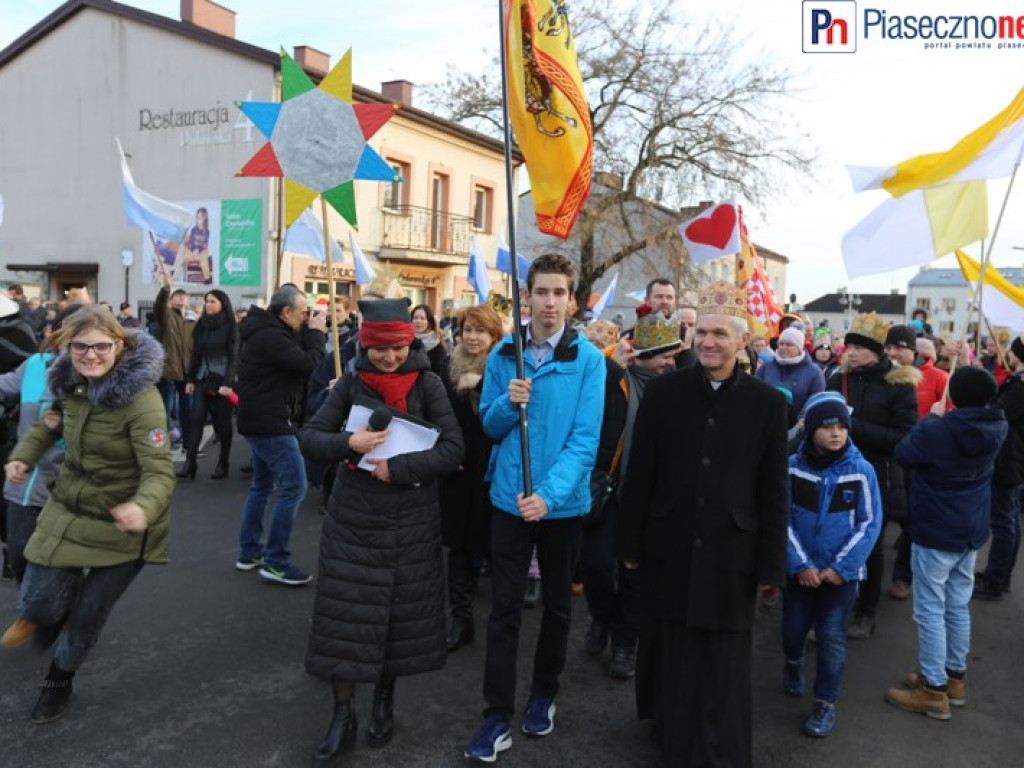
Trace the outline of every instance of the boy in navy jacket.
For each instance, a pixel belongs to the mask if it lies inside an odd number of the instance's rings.
[[[849,438],[850,411],[841,393],[822,391],[807,400],[804,419],[805,440],[790,460],[791,511],[788,532],[788,580],[784,595],[782,630],[785,659],[784,688],[787,694],[798,697],[804,693],[804,655],[808,632],[814,626],[818,645],[813,709],[802,728],[808,736],[825,737],[833,730],[845,663],[847,622],[857,594],[858,583],[866,577],[865,563],[879,535],[882,521],[881,496],[874,469]]]
[[[914,471],[910,500],[910,532],[912,547],[914,618],[918,626],[920,673],[913,673],[906,682],[908,689],[889,688],[885,699],[898,707],[947,721],[951,716],[951,705],[965,704],[964,678],[970,642],[969,604],[973,590],[976,553],[989,536],[991,487],[996,457],[1009,430],[1003,411],[989,406],[998,391],[995,377],[983,368],[968,366],[957,370],[949,380],[949,395],[956,410],[943,415],[942,402],[896,446],[894,460]]]

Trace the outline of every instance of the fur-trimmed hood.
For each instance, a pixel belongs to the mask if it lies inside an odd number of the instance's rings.
[[[486,367],[489,351],[472,356],[461,344],[456,346],[449,359],[449,380],[453,389],[457,389],[459,380],[464,374],[470,373],[483,375]]]
[[[164,354],[162,345],[145,332],[126,330],[126,333],[134,337],[137,347],[128,350],[103,379],[88,386],[88,398],[94,406],[112,410],[126,406],[140,394],[158,382],[163,372]],[[68,352],[64,351],[56,357],[47,374],[50,390],[59,396],[68,396],[84,379],[74,369]]]
[[[841,363],[842,373],[848,375],[858,375],[870,377],[882,376],[887,384],[894,386],[908,386],[916,389],[923,379],[923,375],[916,367],[899,365],[885,356],[876,363],[861,369],[852,369],[849,364],[848,358],[844,353]]]

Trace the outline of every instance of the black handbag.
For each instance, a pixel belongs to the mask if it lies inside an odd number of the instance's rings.
[[[590,478],[590,490],[591,504],[589,512],[584,518],[584,527],[595,527],[603,521],[607,504],[616,493],[618,484],[617,474],[623,446],[623,439],[621,435],[610,469],[610,473],[596,468],[592,471]]]

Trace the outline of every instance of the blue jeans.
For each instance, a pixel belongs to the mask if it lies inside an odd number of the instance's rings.
[[[114,566],[85,569],[79,568],[57,568],[28,563],[21,587],[19,606],[22,617],[40,626],[53,626],[64,623],[65,628],[57,644],[54,661],[60,669],[73,672],[79,668],[96,642],[115,604],[144,566],[140,561],[134,561]]]
[[[816,633],[817,649],[817,662],[814,693],[816,699],[832,703],[838,702],[846,659],[846,636],[848,619],[857,595],[858,582],[852,581],[839,585],[823,584],[816,588],[806,588],[799,585],[795,579],[790,578],[784,591],[782,621],[783,649],[787,663],[803,664],[807,634],[813,625]]]
[[[946,669],[957,672],[966,671],[970,640],[970,618],[969,607],[974,585],[975,550],[953,553],[927,548],[914,544],[912,548],[914,619],[918,626],[919,654],[920,670],[931,686],[945,685],[947,681]]]
[[[992,539],[985,574],[986,581],[1001,589],[1006,589],[1010,583],[1010,578],[1021,542],[1021,485],[1009,487],[993,485],[991,491],[991,519]]]
[[[191,408],[191,397],[185,393],[185,382],[160,379],[158,383],[158,390],[162,395],[168,418],[168,431],[170,431],[173,416],[177,421],[182,441],[182,446],[186,448],[189,444],[188,439],[190,432]]]
[[[240,555],[244,558],[263,558],[268,566],[285,567],[290,563],[289,541],[294,519],[306,492],[306,480],[305,467],[295,435],[264,437],[246,437],[252,456],[253,476],[243,510],[240,537]],[[270,495],[274,492],[276,484],[277,492],[272,519],[265,549],[261,544],[264,517]]]

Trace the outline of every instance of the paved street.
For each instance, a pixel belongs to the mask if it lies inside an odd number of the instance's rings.
[[[74,705],[66,718],[49,726],[33,726],[27,719],[49,660],[25,648],[0,654],[0,767],[219,766],[303,766],[326,726],[331,706],[328,688],[305,674],[302,666],[313,591],[263,584],[256,574],[234,571],[238,518],[247,483],[236,473],[245,446],[238,446],[229,481],[209,481],[215,458],[200,459],[200,481],[179,484],[174,503],[171,565],[147,568],[119,604],[96,650],[76,678]],[[755,764],[761,768],[815,767],[1024,766],[1024,665],[1021,661],[1023,585],[1010,599],[974,606],[974,647],[968,683],[968,706],[945,723],[897,710],[882,701],[885,688],[913,666],[915,642],[910,604],[884,599],[877,634],[867,642],[852,645],[837,729],[827,741],[811,741],[798,732],[811,701],[787,699],[780,691],[781,657],[778,636],[779,608],[759,614],[755,646]],[[612,681],[581,651],[586,606],[581,598],[574,602],[574,627],[554,735],[537,741],[516,733],[513,748],[498,760],[506,768],[537,766],[657,766],[659,757],[648,741],[648,729],[633,718],[633,684]],[[398,682],[395,739],[385,750],[369,750],[362,741],[345,766],[460,766],[463,746],[478,724],[488,582],[483,579],[477,605],[480,637],[475,645],[450,656],[446,670]],[[300,511],[293,538],[296,565],[314,570],[319,526],[315,493],[310,494]],[[527,672],[540,612],[527,612],[520,672]],[[5,626],[14,618],[15,588],[0,584],[0,624]],[[360,717],[368,720],[369,690],[358,690]],[[520,699],[525,699],[526,683],[521,673]]]

